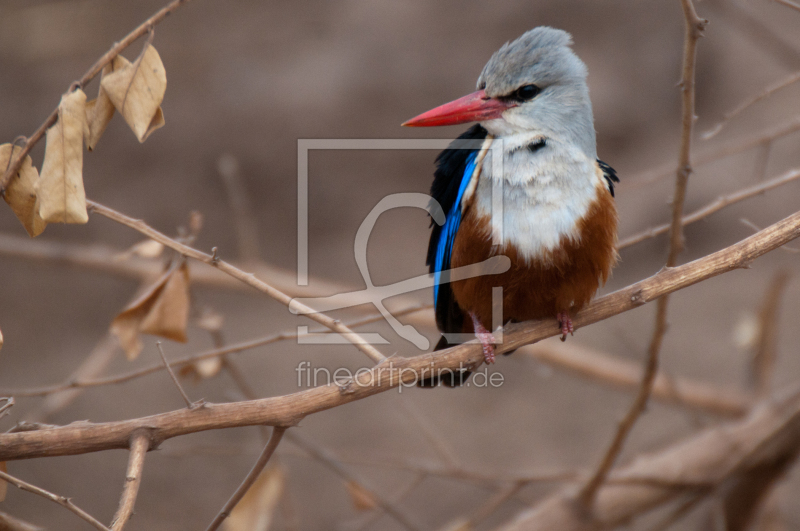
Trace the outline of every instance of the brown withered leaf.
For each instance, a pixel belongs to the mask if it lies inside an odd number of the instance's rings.
[[[372,494],[365,489],[362,485],[354,481],[348,481],[346,485],[353,504],[356,510],[362,511],[371,510],[375,508],[377,504]]]
[[[165,124],[161,106],[166,88],[166,73],[158,53],[152,45],[148,45],[139,58],[133,64],[118,56],[122,66],[102,79],[101,85],[116,109],[124,118],[140,142],[144,142],[151,133]]]
[[[145,289],[115,317],[111,324],[110,331],[117,336],[128,360],[133,360],[139,355],[143,347],[140,334],[145,333],[156,335],[182,342],[186,341],[185,332],[189,309],[189,285],[188,266],[184,263],[171,268],[152,284]]]
[[[7,493],[8,483],[4,480],[0,479],[0,502],[4,501]],[[0,464],[0,468],[3,472],[7,473],[7,462],[3,460]]]
[[[39,214],[45,222],[86,223],[88,219],[82,175],[84,126],[86,117],[85,112],[86,95],[79,89],[73,92],[63,95],[59,106],[57,123],[47,131],[45,156],[40,177],[35,188],[39,203]]]
[[[180,342],[187,342],[186,331],[190,307],[189,282],[189,272],[188,265],[184,262],[171,274],[150,310],[141,323],[141,332],[156,335]]]
[[[103,68],[101,76],[101,83],[98,92],[97,98],[86,103],[86,121],[87,125],[85,139],[86,146],[89,151],[93,151],[99,140],[113,117],[115,110],[114,106],[108,96],[105,89],[102,85],[102,79],[125,66],[131,64],[124,57],[118,56]]]
[[[285,476],[282,469],[277,466],[272,466],[264,470],[224,522],[224,531],[268,531],[273,523],[275,510],[283,491]]]
[[[30,236],[35,237],[42,233],[46,227],[46,223],[39,215],[35,187],[39,177],[38,170],[32,165],[31,156],[26,156],[17,174],[10,180],[4,195],[4,199],[10,206]],[[13,154],[22,149],[9,143],[0,145],[0,170],[5,171],[13,158]]]

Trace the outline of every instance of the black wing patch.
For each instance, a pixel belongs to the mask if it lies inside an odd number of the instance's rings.
[[[616,172],[611,166],[597,158],[598,167],[599,166],[603,173],[603,176],[607,183],[610,192],[613,198],[615,195],[614,184],[620,182]]]
[[[480,148],[455,148],[451,147],[442,151],[436,158],[435,165],[434,180],[431,187],[431,195],[440,205],[445,213],[449,213],[457,199],[459,188],[471,154],[477,152]],[[440,284],[435,309],[437,326],[441,332],[461,332],[464,318],[464,312],[457,304],[449,284]],[[442,235],[442,227],[432,221],[432,232],[429,244],[426,263],[431,273],[435,273],[437,251],[439,240]],[[460,140],[484,140],[489,133],[477,123],[457,138]]]

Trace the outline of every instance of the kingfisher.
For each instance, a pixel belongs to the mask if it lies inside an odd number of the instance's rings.
[[[445,223],[433,226],[426,260],[434,279],[434,303],[437,327],[443,335],[434,350],[440,350],[459,343],[448,341],[448,334],[474,333],[482,345],[485,363],[495,363],[495,340],[490,328],[493,321],[493,288],[502,287],[502,323],[556,318],[563,340],[574,332],[572,317],[590,301],[601,284],[606,282],[618,258],[616,248],[618,219],[614,199],[614,184],[619,182],[615,170],[597,158],[593,114],[587,83],[587,68],[573,51],[571,34],[551,27],[536,27],[496,51],[481,71],[475,92],[421,114],[401,125],[419,127],[476,123],[436,157],[431,196],[445,212]],[[498,255],[508,256],[511,266],[506,272],[447,282],[442,279],[444,271],[478,263]],[[451,387],[462,384],[469,375],[467,370],[419,381],[423,387],[442,383]],[[491,158],[503,156],[501,165]]]

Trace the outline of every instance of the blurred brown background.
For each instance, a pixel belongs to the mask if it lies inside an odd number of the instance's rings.
[[[571,31],[577,54],[587,63],[601,158],[616,168],[623,182],[617,194],[623,237],[667,220],[672,177],[644,187],[626,186],[648,169],[677,161],[680,107],[678,91],[684,23],[679,2],[561,0],[484,2],[464,1],[193,1],[158,25],[154,42],[167,69],[168,87],[163,107],[167,124],[141,145],[117,117],[83,167],[87,196],[174,235],[193,209],[202,212],[206,223],[196,247],[218,247],[223,258],[236,257],[235,227],[216,161],[227,152],[238,159],[259,230],[261,259],[292,272],[296,267],[296,148],[300,138],[453,138],[464,128],[404,130],[398,124],[422,111],[470,92],[485,61],[501,44],[540,24]],[[408,469],[367,465],[379,460],[437,462],[438,456],[405,405],[422,415],[465,467],[488,473],[583,469],[596,464],[633,395],[578,378],[520,355],[503,358],[492,368],[506,377],[501,388],[390,392],[304,419],[298,432],[337,455],[388,498],[414,479]],[[63,381],[85,358],[138,287],[134,280],[0,255],[0,326],[6,341],[0,356],[0,388],[32,387]],[[3,0],[0,8],[0,140],[31,134],[57,104],[61,94],[113,43],[163,5],[163,1],[136,2]],[[428,191],[435,151],[314,151],[310,160],[310,277],[363,287],[352,253],[353,238],[363,218],[386,193]],[[739,102],[800,67],[800,14],[769,0],[749,1],[747,9],[762,26],[742,19],[737,4],[717,0],[699,2],[698,12],[712,21],[698,47],[697,132],[706,131]],[[769,280],[778,269],[797,270],[797,255],[779,250],[757,261],[750,270],[733,272],[675,294],[662,359],[666,371],[736,388],[746,385],[749,350],[735,341],[736,332],[758,308]],[[262,443],[256,427],[197,434],[170,440],[148,456],[131,530],[203,529],[251,467]],[[111,521],[123,480],[128,452],[111,452],[9,463],[9,473],[68,497],[102,521]],[[287,474],[287,490],[301,529],[348,529],[358,518],[342,479],[286,442],[277,450]],[[125,384],[91,389],[47,421],[58,424],[131,418],[181,408],[183,403],[164,372]],[[262,397],[298,391],[296,367],[304,359],[317,367],[361,367],[367,360],[351,347],[299,346],[289,341],[236,355],[252,385]],[[383,215],[370,239],[369,263],[377,285],[423,274],[429,231],[426,213],[406,208]],[[732,207],[688,228],[684,262],[733,243],[753,233],[739,218],[763,227],[797,210],[800,184],[792,184]],[[275,302],[253,292],[194,287],[194,301],[225,314],[225,339],[238,342],[304,324]],[[492,491],[466,481],[428,477],[399,506],[423,529],[434,529],[478,506]],[[578,331],[572,341],[640,361],[650,338],[654,308],[650,305]],[[687,211],[762,179],[760,151],[752,150],[699,168],[690,183]],[[629,440],[621,461],[665,445],[717,419],[689,415],[679,408],[652,404]],[[747,110],[711,141],[695,141],[696,154],[795,118],[800,108],[800,83]],[[775,387],[800,379],[799,281],[790,282],[781,310]],[[141,240],[138,233],[93,215],[86,226],[49,226],[39,240],[109,245],[120,250]],[[87,525],[56,504],[12,489],[0,509],[49,529],[88,529]],[[662,236],[625,250],[606,292],[654,273],[664,264],[666,241]],[[798,165],[798,133],[773,142],[765,171],[768,178]],[[217,402],[242,398],[224,375],[185,387],[192,398]],[[554,485],[529,486],[481,525],[487,530],[554,489]],[[800,527],[800,479],[795,469],[782,488],[781,510],[794,528]],[[158,360],[154,340],[147,338],[145,351],[131,364],[119,353],[105,373],[114,374]],[[188,345],[164,344],[169,357],[211,348],[207,332],[192,330]],[[379,348],[387,354],[413,355],[418,351],[383,324],[370,326],[393,343]],[[21,399],[0,427],[4,431],[36,410],[41,399]],[[0,232],[21,236],[25,233],[8,208],[0,208]],[[675,529],[703,529],[708,509],[702,505]],[[383,516],[370,529],[402,529],[394,520]],[[284,506],[272,528],[286,530],[288,517]],[[132,60],[142,47],[138,42],[123,54]],[[43,142],[33,152],[35,165],[41,165]],[[412,295],[421,302],[432,300],[427,290]],[[85,90],[93,98],[97,80]],[[420,330],[435,339],[434,327]],[[631,527],[647,528],[647,518]]]

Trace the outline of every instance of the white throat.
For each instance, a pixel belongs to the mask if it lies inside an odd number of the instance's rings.
[[[483,161],[472,204],[478,216],[491,218],[492,240],[505,246],[513,245],[525,260],[547,259],[565,236],[576,241],[580,238],[578,223],[587,213],[598,193],[598,188],[604,187],[601,176],[596,171],[596,161],[592,160],[577,146],[552,138],[546,138],[534,131],[495,138]],[[493,208],[493,190],[502,196],[502,207],[496,199]],[[492,155],[503,153],[501,165],[494,161]]]

